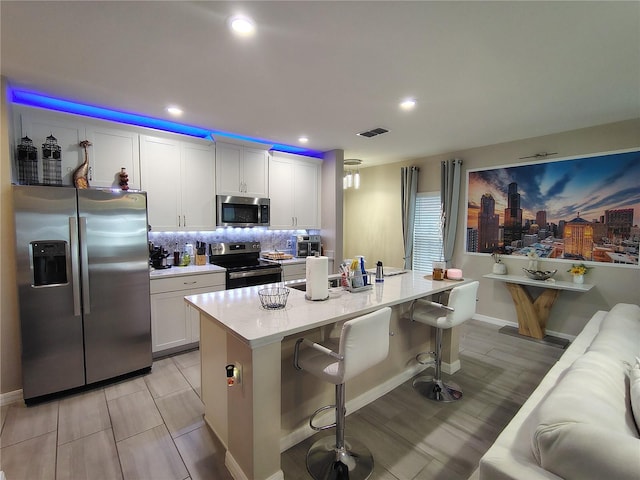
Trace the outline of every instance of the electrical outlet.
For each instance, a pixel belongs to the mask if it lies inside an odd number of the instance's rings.
[[[230,364],[225,367],[226,372],[227,386],[231,387],[242,384],[242,368],[241,363],[237,362],[234,364]]]
[[[286,248],[292,248],[292,242],[291,240],[287,240],[286,243]]]

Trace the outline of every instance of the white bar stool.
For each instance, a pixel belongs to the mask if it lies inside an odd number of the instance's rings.
[[[335,385],[335,405],[322,407],[314,412],[309,421],[311,428],[318,431],[336,427],[335,439],[328,437],[323,438],[314,443],[307,454],[307,468],[312,477],[317,480],[366,480],[373,472],[373,458],[367,447],[354,438],[345,438],[345,382],[382,361],[387,357],[389,348],[389,327],[391,310],[388,306],[377,311],[345,322],[342,328],[340,338],[326,341],[324,346],[302,338],[296,342],[294,354],[294,365],[297,369],[306,371],[320,379]],[[335,424],[320,427],[313,425],[313,420],[320,412],[335,408]],[[307,344],[310,348],[300,350],[301,343]]]
[[[436,328],[436,351],[420,353],[416,357],[418,362],[424,364],[432,362],[423,362],[420,357],[426,354],[430,354],[434,356],[435,376],[421,376],[414,379],[413,386],[420,394],[432,400],[440,402],[452,402],[462,398],[462,390],[458,385],[452,382],[444,383],[441,378],[442,348],[442,342],[443,330],[451,328],[471,319],[476,310],[476,298],[479,282],[475,281],[470,283],[461,285],[452,289],[449,296],[448,306],[438,303],[422,299],[415,300],[411,306],[410,316],[411,320],[426,324]]]

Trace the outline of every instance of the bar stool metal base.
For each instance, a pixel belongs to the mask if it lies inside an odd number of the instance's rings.
[[[366,446],[355,438],[345,437],[345,448],[337,450],[335,437],[327,436],[315,442],[308,452],[307,457],[307,468],[312,477],[316,480],[367,480],[373,471],[373,456]]]
[[[437,380],[430,376],[421,376],[413,380],[413,387],[422,395],[434,401],[446,403],[456,401],[461,399],[463,394],[461,388],[453,382],[445,383],[441,380]]]

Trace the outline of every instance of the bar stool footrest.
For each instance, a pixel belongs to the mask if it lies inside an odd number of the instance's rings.
[[[426,365],[435,366],[436,360],[436,352],[430,351],[428,352],[424,352],[418,353],[415,357],[416,361],[421,365]],[[427,360],[426,360],[422,358],[426,356],[430,356],[431,358]]]
[[[336,409],[336,405],[326,405],[316,410],[311,416],[309,420],[309,425],[313,430],[317,431],[321,431],[336,427],[336,422],[328,425],[322,426],[317,426],[313,424],[313,420],[321,413],[327,410]]]

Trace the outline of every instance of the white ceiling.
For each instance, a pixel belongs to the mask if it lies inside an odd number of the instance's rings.
[[[362,158],[363,167],[640,117],[640,2],[402,2],[398,1],[312,2],[14,2],[1,0],[1,70],[12,86],[70,100],[168,119],[164,109],[170,103],[183,107],[182,123],[294,145],[301,134],[309,136],[308,148],[318,150],[345,149],[345,158]],[[229,16],[240,11],[254,17],[258,31],[252,39],[235,39],[225,26]],[[413,112],[399,111],[398,102],[406,96],[414,96],[420,102]],[[391,132],[368,139],[355,134],[378,126]]]

